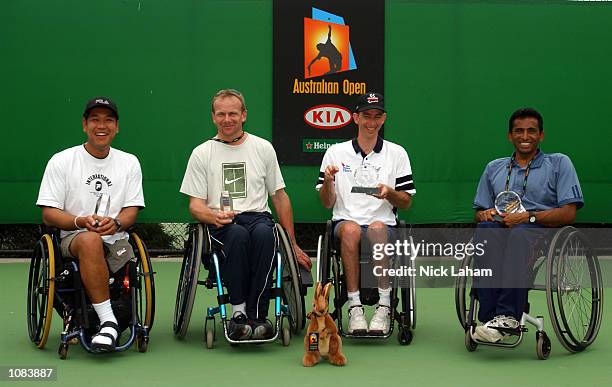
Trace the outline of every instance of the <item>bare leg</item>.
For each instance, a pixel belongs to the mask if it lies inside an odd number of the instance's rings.
[[[387,243],[388,239],[388,229],[386,225],[382,222],[376,221],[369,225],[368,228],[367,235],[371,245],[378,244],[383,244]],[[382,289],[389,289],[389,280],[388,276],[380,276],[378,279],[378,287]],[[375,267],[381,266],[384,270],[388,268],[388,264],[389,258],[385,255],[382,260],[376,261],[374,263]]]
[[[92,303],[97,304],[109,299],[109,274],[107,265],[105,259],[102,239],[99,234],[92,232],[81,232],[72,241],[69,248],[73,256],[78,258],[81,278],[85,289]]]
[[[338,236],[341,242],[341,254],[344,271],[346,277],[347,291],[350,292],[355,292],[359,290],[359,276],[360,272],[359,261],[359,251],[361,235],[361,228],[357,223],[350,221],[343,221],[338,228]]]

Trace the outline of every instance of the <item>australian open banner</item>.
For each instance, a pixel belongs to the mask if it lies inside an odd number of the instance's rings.
[[[319,165],[326,149],[332,144],[354,138],[357,131],[352,119],[352,113],[358,95],[374,91],[384,94],[384,1],[344,0],[326,1],[274,0],[273,63],[273,140],[279,161],[283,165]]]

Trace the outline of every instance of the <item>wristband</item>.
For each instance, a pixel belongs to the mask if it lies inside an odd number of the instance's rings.
[[[75,216],[74,221],[74,223],[76,230],[80,230],[81,228],[78,226],[77,221],[77,219],[81,216]]]

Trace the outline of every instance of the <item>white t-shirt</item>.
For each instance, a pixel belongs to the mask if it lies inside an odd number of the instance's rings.
[[[360,186],[355,181],[355,172],[365,164],[370,171],[375,171],[376,182],[384,184],[398,191],[403,191],[412,195],[416,194],[409,158],[403,147],[379,137],[374,149],[367,156],[359,146],[356,139],[335,144],[328,148],[323,158],[317,183],[315,189],[320,190],[324,180],[324,173],[327,166],[332,164],[340,169],[334,176],[335,182],[336,201],[333,208],[333,220],[351,220],[361,225],[368,225],[376,221],[380,221],[388,225],[396,225],[396,208],[387,200],[383,200],[361,193],[351,193],[352,186]]]
[[[64,150],[54,155],[49,161],[45,169],[36,205],[54,207],[76,216],[86,216],[94,214],[95,209],[98,198],[101,194],[109,195],[108,217],[115,218],[124,207],[145,207],[142,185],[142,175],[139,161],[134,155],[112,148],[106,158],[102,159],[95,158],[86,151],[84,145],[79,145]],[[103,240],[108,243],[113,243],[117,240],[128,238],[128,234],[123,231],[113,235],[103,236]],[[61,238],[78,231],[67,231],[61,230]]]
[[[268,141],[249,133],[243,143],[239,145],[230,145],[213,140],[209,140],[196,147],[191,154],[180,190],[181,193],[206,200],[210,208],[216,210],[220,209],[220,195],[222,190],[229,191],[233,201],[233,210],[239,212],[270,212],[267,199],[285,186],[274,148]]]

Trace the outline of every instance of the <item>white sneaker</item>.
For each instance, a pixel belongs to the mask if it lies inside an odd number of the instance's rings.
[[[376,310],[376,311],[371,320],[369,327],[369,333],[376,334],[384,335],[388,333],[390,326],[390,319],[391,311],[389,306],[383,305],[379,305]]]
[[[496,343],[503,339],[507,334],[503,333],[499,330],[494,328],[499,328],[514,329],[518,328],[519,324],[517,320],[510,316],[501,315],[495,317],[491,320],[486,323],[482,326],[477,326],[473,335],[473,339],[478,339],[482,341],[487,341],[492,343]]]
[[[366,333],[368,329],[367,321],[366,320],[363,307],[360,305],[355,305],[357,306],[350,307],[348,312],[349,316],[348,332],[349,334],[360,333]]]

